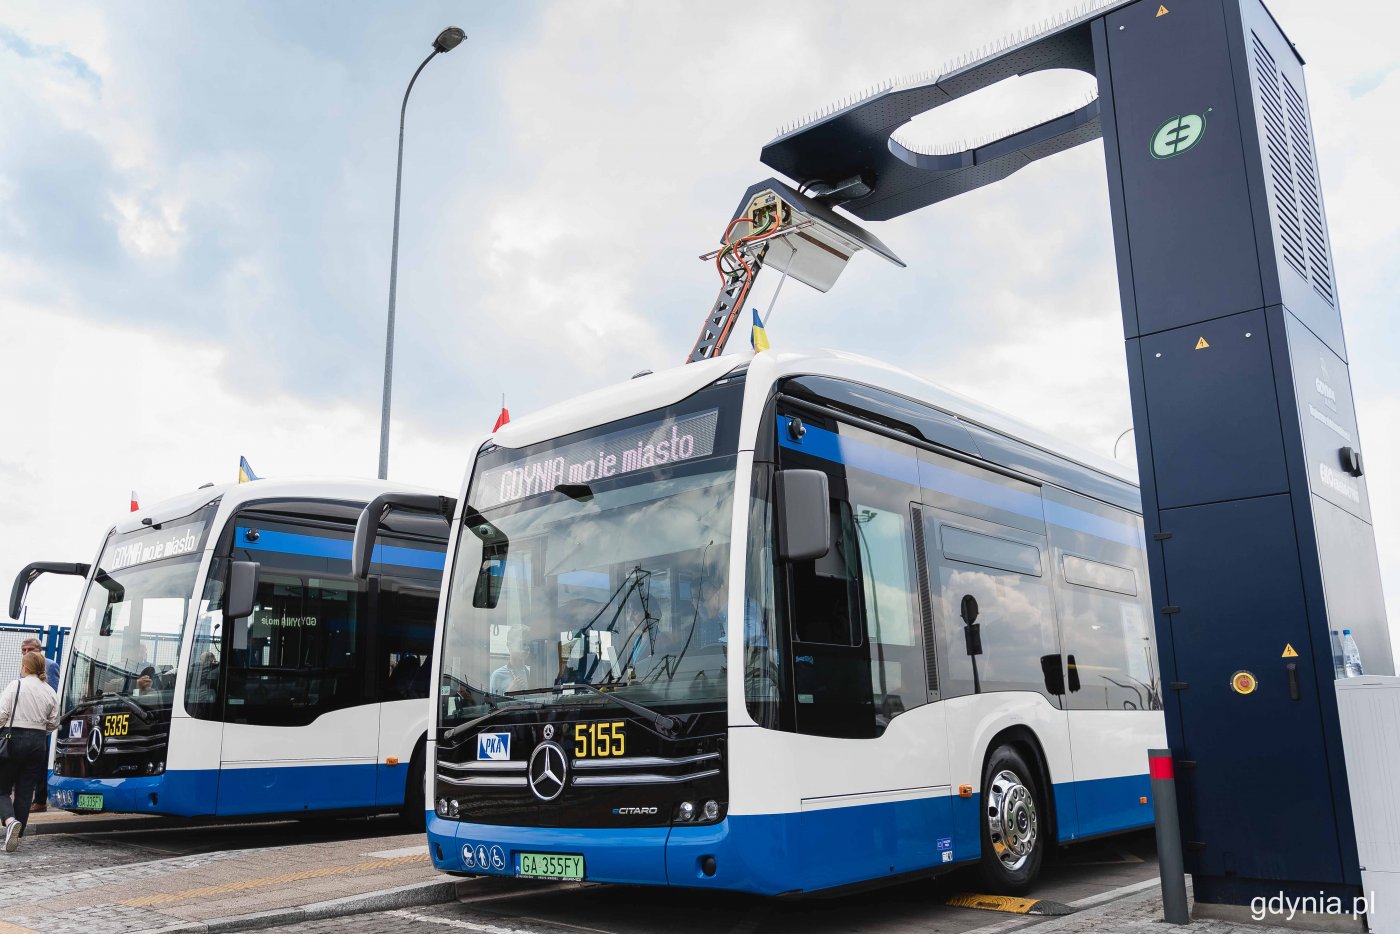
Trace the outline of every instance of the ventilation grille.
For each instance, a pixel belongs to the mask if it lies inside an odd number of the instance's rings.
[[[1330,304],[1334,304],[1334,293],[1310,130],[1302,97],[1285,75],[1281,74],[1273,57],[1257,34],[1252,33],[1254,70],[1264,121],[1265,145],[1272,182],[1275,212],[1284,259],[1295,272],[1310,283],[1317,294]]]

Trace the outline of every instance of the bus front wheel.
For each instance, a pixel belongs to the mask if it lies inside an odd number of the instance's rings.
[[[1036,774],[1022,755],[1011,747],[1000,747],[988,759],[983,778],[981,801],[981,850],[980,874],[984,884],[997,894],[1022,894],[1032,886],[1039,872],[1045,849],[1045,819],[1042,796],[1036,780]]]

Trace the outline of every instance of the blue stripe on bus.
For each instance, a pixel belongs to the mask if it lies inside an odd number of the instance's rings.
[[[352,541],[297,533],[259,529],[257,540],[248,540],[249,528],[237,527],[236,532],[235,547],[249,550],[273,551],[282,553],[350,561],[352,548]],[[445,553],[401,546],[375,544],[372,560],[384,564],[442,571],[445,563]]]
[[[103,794],[103,812],[185,816],[282,814],[327,809],[378,811],[396,809],[403,804],[407,771],[404,765],[390,767],[374,763],[359,764],[180,770],[175,768],[160,775],[125,778],[90,778],[50,775],[49,790],[51,801],[56,792]],[[73,801],[55,804],[72,807]]]
[[[529,850],[582,854],[588,881],[712,888],[771,895],[836,887],[909,872],[948,868],[980,859],[980,797],[943,796],[896,802],[765,815],[734,815],[714,826],[676,825],[669,828],[545,828],[452,822],[427,813],[427,831],[434,866],[444,872],[513,875],[516,853]],[[1128,830],[1150,825],[1152,808],[1139,800],[1149,794],[1146,774],[1057,785],[1055,789],[1061,842],[1097,833]],[[488,865],[463,859],[465,847],[488,854]],[[1080,812],[1097,815],[1086,825],[1075,826],[1075,801]],[[707,877],[701,868],[704,857],[714,858],[716,874]],[[489,865],[493,847],[502,851],[501,868]],[[946,850],[939,847],[940,839],[949,839]]]
[[[1064,504],[1056,503],[939,465],[919,462],[918,458],[891,451],[811,425],[806,425],[801,441],[793,441],[787,429],[789,417],[779,415],[778,431],[781,447],[852,467],[914,486],[923,486],[931,490],[1081,532],[1136,548],[1143,548],[1138,529]]]

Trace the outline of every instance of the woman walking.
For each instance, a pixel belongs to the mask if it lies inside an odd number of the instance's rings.
[[[22,677],[6,686],[0,696],[0,746],[5,747],[0,759],[0,821],[3,825],[3,850],[14,853],[28,818],[38,776],[46,767],[47,735],[57,728],[59,716],[57,694],[47,683],[45,657],[37,652],[28,652],[22,659]]]

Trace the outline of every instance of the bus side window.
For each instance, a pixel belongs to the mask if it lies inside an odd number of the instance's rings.
[[[1065,650],[1081,690],[1071,694],[1066,705],[1073,709],[1161,710],[1160,683],[1151,622],[1136,595],[1125,593],[1126,584],[1106,584],[1102,579],[1087,579],[1074,573],[1081,567],[1096,565],[1118,576],[1133,575],[1131,571],[1065,553],[1061,557],[1065,585],[1060,602]]]
[[[193,644],[187,671],[185,705],[190,716],[200,719],[219,720],[222,708],[219,695],[221,678],[224,580],[227,570],[227,558],[217,557],[211,563],[196,622]]]
[[[799,733],[846,737],[867,737],[877,735],[872,695],[869,647],[865,643],[861,614],[860,549],[851,505],[841,500],[832,500],[832,546],[823,558],[790,564],[791,600],[793,628],[793,684],[796,702],[796,728]]]
[[[941,684],[944,698],[999,691],[1037,691],[1060,704],[1064,679],[1059,674],[1059,642],[1049,585],[1044,575],[1044,557],[1041,545],[1026,540],[1031,534],[959,515],[935,518],[931,509],[926,517],[926,539],[931,583],[935,589],[934,613],[945,670]]]
[[[379,647],[384,656],[379,670],[385,671],[386,682],[381,698],[386,701],[427,698],[429,691],[429,678],[432,661],[431,656],[438,594],[421,585],[413,586],[413,582],[383,578],[380,583],[378,609]]]
[[[360,625],[365,597],[363,583],[318,577],[282,574],[271,569],[276,558],[264,551],[255,610],[249,622],[247,649],[228,652],[227,720],[257,725],[306,725],[325,712],[366,703],[359,647],[363,638]]]
[[[1149,602],[1141,519],[1131,513],[1065,490],[1047,489],[1044,495],[1066,521],[1050,526],[1051,560],[1063,646],[1068,674],[1065,707],[1080,710],[1161,710],[1161,685]]]
[[[797,562],[793,566],[794,602],[794,621],[796,640],[800,642],[844,646],[858,646],[863,642],[859,613],[859,548],[855,533],[855,525],[849,504],[842,501],[832,501],[833,544],[826,555],[812,561]]]
[[[894,511],[856,503],[854,510],[855,525],[861,550],[862,583],[866,636],[870,649],[870,663],[877,722],[882,726],[895,716],[926,701],[927,688],[924,679],[924,662],[919,645],[921,637],[915,601],[915,576],[911,565],[913,549],[907,511]]]

